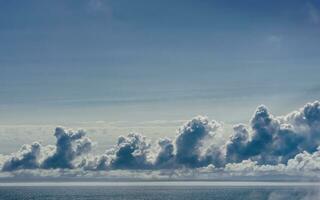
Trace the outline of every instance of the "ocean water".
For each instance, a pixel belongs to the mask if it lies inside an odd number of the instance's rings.
[[[85,200],[85,199],[100,200],[108,199],[113,200],[200,200],[207,200],[211,199],[216,200],[246,200],[250,199],[257,200],[313,200],[320,199],[319,185],[312,183],[305,184],[295,183],[257,183],[253,182],[219,183],[206,182],[202,183],[194,182],[158,182],[160,183],[152,182],[104,183],[89,183],[84,182],[80,183],[4,183],[0,184],[0,200]]]

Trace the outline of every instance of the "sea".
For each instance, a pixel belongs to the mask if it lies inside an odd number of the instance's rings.
[[[201,182],[197,181],[172,181],[168,182],[164,181],[154,182],[147,181],[145,182],[34,182],[28,183],[24,182],[14,183],[0,183],[0,199],[3,200],[212,200],[275,200],[320,200],[320,184],[313,182],[219,182],[205,181]]]

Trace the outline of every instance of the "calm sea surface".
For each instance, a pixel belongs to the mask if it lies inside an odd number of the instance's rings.
[[[278,200],[282,199],[289,200],[320,200],[320,188],[318,183],[273,183],[269,182],[265,183],[261,182],[122,182],[106,183],[102,182],[92,183],[83,182],[73,183],[65,183],[0,183],[0,199],[7,200],[82,200],[87,199],[100,200],[104,199],[117,200],[158,200],[162,199],[169,200],[205,200],[210,199],[235,200],[246,200],[250,199],[257,200]]]

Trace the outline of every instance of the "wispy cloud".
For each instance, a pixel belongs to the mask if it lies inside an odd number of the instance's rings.
[[[317,25],[320,24],[320,8],[314,3],[308,2],[307,5],[307,12],[310,22]]]
[[[104,14],[109,17],[112,17],[112,9],[108,0],[88,0],[87,3],[88,1],[87,7],[88,5],[88,11],[92,14]]]

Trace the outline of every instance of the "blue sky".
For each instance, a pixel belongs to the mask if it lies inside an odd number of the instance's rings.
[[[69,124],[81,122],[111,121],[125,121],[129,122],[157,120],[184,120],[200,114],[229,123],[248,121],[254,110],[259,104],[266,104],[275,114],[284,114],[301,106],[308,102],[319,99],[320,47],[320,2],[313,0],[268,1],[256,0],[231,1],[197,0],[169,1],[142,0],[134,1],[126,0],[34,1],[9,1],[1,0],[0,8],[0,125],[29,124]]]
[[[320,62],[320,2],[316,0],[138,0],[47,0],[11,1],[0,0],[0,170],[30,169],[41,169],[82,167],[85,159],[94,159],[85,163],[89,169],[158,169],[177,166],[188,167],[222,167],[240,169],[259,165],[271,165],[286,170],[296,166],[304,166],[307,171],[318,172],[320,150],[319,146],[320,102]],[[283,117],[279,116],[298,109],[298,111]],[[76,131],[82,128],[86,131]]]

